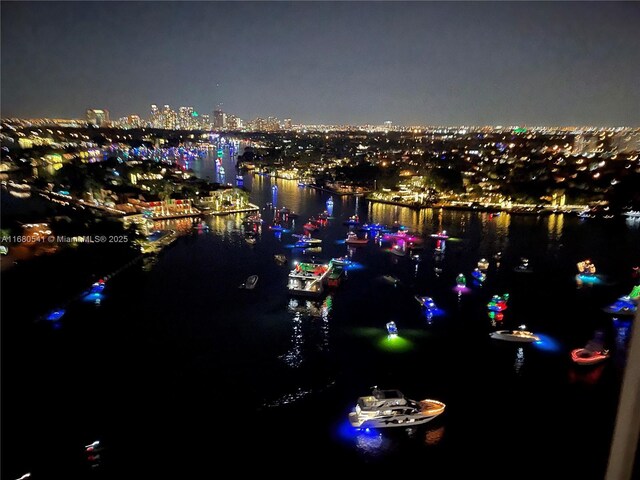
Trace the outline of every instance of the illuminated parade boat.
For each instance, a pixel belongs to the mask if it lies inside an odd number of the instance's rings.
[[[274,257],[274,259],[278,264],[283,265],[287,262],[287,259],[285,255],[283,254],[275,254]]]
[[[577,273],[576,279],[579,281],[585,281],[587,282],[597,280],[596,269],[595,265],[588,259],[582,261],[577,263],[578,275]]]
[[[416,299],[421,306],[429,310],[433,310],[437,308],[435,303],[431,297],[425,296],[417,296],[417,294],[414,298]]]
[[[522,262],[518,266],[514,268],[514,271],[518,273],[532,273],[533,271],[529,264],[529,262],[528,258],[522,257],[520,262]]]
[[[397,336],[398,332],[397,326],[394,321],[391,321],[386,324],[386,328],[389,335],[393,336]]]
[[[477,268],[475,268],[471,275],[474,279],[475,280],[480,283],[484,282],[486,279],[486,275]]]
[[[459,287],[465,287],[466,285],[466,278],[464,274],[460,273],[456,278],[456,285]]]
[[[509,294],[504,294],[503,296],[495,295],[491,299],[487,306],[488,310],[494,312],[501,312],[507,309],[507,303],[509,298]]]
[[[360,222],[359,219],[358,215],[354,215],[350,217],[349,218],[348,220],[343,223],[346,225],[359,225]]]
[[[447,234],[446,230],[442,230],[442,231],[432,234],[430,236],[437,239],[445,240],[449,238],[448,234]]]
[[[630,296],[622,296],[612,304],[602,309],[607,313],[614,315],[618,315],[633,316],[637,310],[637,305],[635,300]]]
[[[333,199],[332,197],[328,197],[330,198],[326,201],[326,205],[328,209],[329,209],[333,208],[334,204]]]
[[[525,325],[521,325],[518,330],[499,330],[495,332],[490,333],[491,338],[507,341],[513,342],[530,343],[536,342],[541,339],[535,335],[527,330]]]
[[[445,404],[437,400],[427,399],[419,401],[408,399],[399,390],[381,390],[374,388],[371,395],[360,397],[353,411],[349,415],[349,420],[352,426],[359,429],[398,427],[411,427],[429,422],[444,412]]]
[[[349,232],[346,238],[345,243],[355,245],[364,245],[368,243],[368,239],[366,238],[360,238],[353,232]]]
[[[489,262],[484,258],[482,258],[477,264],[477,268],[481,271],[486,271],[489,267]]]
[[[600,363],[610,357],[609,351],[603,347],[602,334],[600,334],[594,339],[589,341],[585,347],[572,350],[571,354],[571,358],[573,362],[579,365],[592,365]]]
[[[293,270],[289,273],[288,288],[289,292],[293,294],[314,296],[319,295],[323,292],[323,282],[325,277],[329,271],[329,266],[320,264],[310,263],[298,263]]]

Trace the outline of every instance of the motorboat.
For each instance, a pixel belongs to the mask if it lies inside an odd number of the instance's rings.
[[[597,332],[595,338],[589,341],[585,347],[572,350],[571,354],[571,358],[573,362],[579,365],[592,365],[597,364],[607,359],[610,355],[608,350],[603,348],[603,336],[602,332]]]
[[[389,335],[393,336],[397,336],[398,332],[397,326],[396,325],[394,321],[391,321],[386,324],[386,328]]]
[[[335,265],[339,265],[346,266],[351,265],[352,261],[347,257],[345,256],[341,256],[343,257],[332,258],[331,263]]]
[[[333,199],[332,197],[328,197],[330,198],[326,201],[326,205],[328,209],[329,209],[333,208],[334,204]]]
[[[577,266],[579,274],[595,274],[596,272],[596,268],[594,264],[592,263],[590,259],[586,259],[577,263]]]
[[[364,245],[368,243],[368,239],[366,238],[360,238],[353,232],[349,232],[345,241],[345,243],[349,244],[358,245]]]
[[[418,401],[408,399],[399,390],[382,390],[374,388],[371,395],[360,397],[354,409],[349,415],[349,421],[354,428],[360,429],[398,427],[411,427],[429,422],[444,412],[446,406],[443,402],[429,399]]]
[[[533,271],[529,264],[529,260],[527,258],[523,257],[522,256],[520,263],[521,264],[514,268],[514,271],[518,273],[532,273]]]
[[[246,282],[242,284],[239,288],[249,289],[250,290],[254,289],[257,284],[259,278],[258,275],[252,275],[247,278]]]
[[[447,230],[442,230],[442,231],[429,235],[433,238],[444,240],[449,239],[449,237],[446,231]]]
[[[475,268],[471,275],[476,281],[481,283],[485,281],[486,279],[486,274],[481,271],[479,270],[481,269]]]
[[[437,308],[432,298],[427,296],[420,296],[416,295],[414,298],[416,299],[421,306],[429,310],[432,310]]]
[[[464,274],[460,273],[456,278],[456,285],[459,287],[465,287],[466,285],[466,278]]]
[[[500,330],[490,333],[491,338],[513,342],[530,343],[536,342],[540,340],[540,338],[527,330],[525,325],[521,325],[518,330]]]
[[[350,218],[343,223],[346,225],[359,225],[359,219],[358,215],[354,215],[350,217],[348,217]]]
[[[322,243],[322,239],[320,239],[308,236],[304,236],[300,237],[299,241],[309,245],[314,244],[318,244]]]
[[[493,296],[490,301],[487,305],[488,310],[492,312],[501,312],[507,309],[507,303],[509,298],[509,294],[505,294],[501,296],[497,295]]]
[[[620,315],[631,316],[635,315],[637,309],[637,305],[635,300],[630,296],[623,296],[618,299],[612,304],[602,309],[606,312],[613,315]]]
[[[47,320],[52,322],[56,322],[62,318],[65,314],[67,310],[59,308],[52,311],[47,314],[46,319]]]
[[[103,278],[98,281],[93,283],[89,291],[90,294],[95,293],[99,293],[103,291],[106,285],[105,284]]]
[[[278,264],[283,265],[287,263],[287,259],[285,255],[283,254],[275,254],[274,257],[274,259]]]
[[[249,233],[248,232],[245,236],[245,240],[248,244],[253,245],[257,243],[257,239],[255,234]]]
[[[269,229],[273,231],[279,231],[281,232],[285,230],[285,228],[281,225],[277,224],[273,224],[269,226]]]
[[[477,266],[477,267],[480,271],[484,271],[488,270],[489,266],[489,262],[484,258],[478,261]]]
[[[314,296],[319,295],[323,292],[323,282],[330,269],[328,265],[301,262],[296,264],[295,268],[289,273],[288,288],[289,292],[293,294]]]
[[[318,229],[318,227],[316,224],[309,222],[308,222],[303,225],[303,229],[310,231],[314,231]]]

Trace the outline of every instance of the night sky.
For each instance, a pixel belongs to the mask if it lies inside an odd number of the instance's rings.
[[[291,117],[295,123],[323,123],[380,124],[388,119],[396,124],[451,125],[640,125],[640,3],[587,2],[545,3],[376,3],[356,2],[334,3],[233,3],[1,2],[1,116],[82,118],[86,108],[107,108],[114,119],[134,112],[148,119],[151,105],[193,106],[202,113],[211,113],[216,105],[247,120],[260,116]]]

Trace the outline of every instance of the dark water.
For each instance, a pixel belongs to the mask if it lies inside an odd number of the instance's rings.
[[[295,240],[288,232],[278,236],[264,227],[255,246],[245,243],[240,215],[207,219],[211,231],[192,229],[190,219],[169,224],[188,233],[159,256],[156,263],[136,264],[109,282],[101,305],[72,301],[58,330],[33,317],[55,306],[46,283],[55,281],[54,271],[40,272],[33,282],[16,270],[3,276],[3,478],[15,478],[28,471],[36,478],[150,478],[167,473],[176,478],[214,477],[223,465],[298,476],[318,471],[369,471],[392,468],[401,473],[419,472],[429,478],[458,478],[465,472],[502,478],[543,476],[602,479],[607,460],[630,326],[603,313],[601,308],[632,289],[631,267],[640,263],[640,232],[638,225],[619,221],[585,223],[571,216],[527,217],[444,211],[418,211],[336,197],[332,222],[314,235],[324,241],[317,261],[346,254],[344,219],[356,212],[370,220],[389,224],[397,220],[426,237],[420,261],[394,255],[372,242],[352,252],[356,265],[340,288],[317,300],[292,299],[286,292],[287,274],[294,260],[306,257],[290,248]],[[399,389],[411,398],[435,398],[447,403],[446,413],[419,429],[355,435],[345,418],[357,398],[374,386]],[[296,182],[244,175],[254,203],[284,205],[300,214],[295,229],[324,209],[328,194],[298,186]],[[569,360],[569,351],[586,343],[597,329],[604,330],[613,358],[596,368],[576,368]],[[487,334],[499,328],[514,328],[523,323],[543,338],[539,345],[499,343]],[[577,288],[575,262],[590,257],[604,277],[602,284]],[[492,295],[508,292],[511,297],[503,322],[494,325],[485,305]],[[72,297],[78,289],[70,280],[82,276],[87,266],[67,259],[69,286],[55,285],[57,295]],[[430,295],[445,313],[429,322],[414,299],[414,294]],[[484,286],[472,286],[469,274],[482,256],[492,262]],[[442,255],[435,258],[430,233],[445,228],[451,237]],[[219,176],[214,154],[191,165],[203,177]],[[99,460],[88,462],[83,447],[99,438],[105,447]],[[459,295],[452,289],[460,271],[469,277],[469,292]],[[521,256],[528,257],[535,272],[523,275],[512,271]],[[399,327],[400,339],[389,343],[384,326],[393,319]],[[253,292],[237,288],[252,273],[260,276]],[[91,265],[107,272],[120,266],[114,258]],[[227,153],[222,162],[228,182],[236,175]],[[272,258],[275,253],[286,253],[290,264],[279,267]],[[504,254],[499,268],[492,257],[498,250]],[[394,286],[381,276],[393,275],[401,281]],[[262,209],[268,220],[273,210]]]

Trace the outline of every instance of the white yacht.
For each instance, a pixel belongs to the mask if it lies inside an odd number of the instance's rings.
[[[492,333],[490,335],[492,338],[502,340],[514,342],[531,343],[536,342],[540,340],[540,338],[527,330],[525,325],[521,325],[518,330],[499,330]]]
[[[427,399],[419,401],[408,399],[399,390],[381,390],[374,388],[371,395],[359,398],[353,412],[349,413],[349,420],[352,426],[359,429],[397,427],[410,427],[426,423],[444,412],[445,404],[439,401]]]

